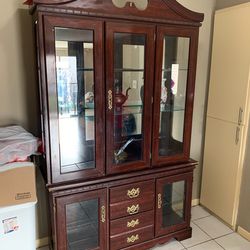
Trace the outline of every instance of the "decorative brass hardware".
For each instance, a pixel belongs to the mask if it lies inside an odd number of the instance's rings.
[[[127,213],[131,214],[129,215],[135,214],[139,212],[139,204],[135,205],[130,206],[132,207],[127,207]]]
[[[162,205],[162,196],[160,192],[158,195],[158,209],[160,209]]]
[[[137,220],[133,220],[129,222],[127,222],[127,228],[133,227],[131,228],[133,228],[138,225],[139,225],[139,219],[135,219]]]
[[[109,90],[108,93],[108,109],[111,110],[112,110],[113,106],[113,99],[112,90]]]
[[[140,188],[134,188],[132,189],[127,191],[127,196],[130,198],[135,198],[139,196],[140,194]]]
[[[103,224],[106,220],[106,211],[105,206],[102,206],[101,209],[101,221]]]
[[[127,238],[127,243],[133,243],[138,240],[139,240],[139,236],[137,233],[136,235],[132,235],[132,236]]]

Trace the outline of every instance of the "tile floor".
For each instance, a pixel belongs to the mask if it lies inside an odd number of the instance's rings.
[[[193,229],[193,234],[192,238],[179,242],[173,240],[167,244],[155,247],[150,250],[201,250],[250,250],[250,242],[243,238],[238,234],[234,232],[228,227],[219,220],[210,214],[206,211],[200,206],[196,206],[192,208],[192,221],[191,225]],[[48,246],[47,247],[39,248],[39,250],[49,250]]]

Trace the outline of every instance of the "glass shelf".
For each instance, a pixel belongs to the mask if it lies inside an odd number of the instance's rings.
[[[143,106],[141,105],[126,105],[128,106],[123,106],[121,110],[122,111],[115,111],[115,115],[117,116],[119,115],[123,115],[134,114],[134,115],[138,114],[142,114]]]
[[[161,106],[160,111],[164,113],[165,112],[174,112],[181,111],[185,111],[185,108],[180,106],[175,106],[167,105],[163,105],[165,106]]]
[[[144,72],[144,69],[129,68],[117,68],[113,70],[116,72]]]

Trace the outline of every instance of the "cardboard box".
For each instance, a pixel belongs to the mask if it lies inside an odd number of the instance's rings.
[[[28,163],[14,163],[2,166],[0,166],[0,207],[17,205],[25,203],[33,202],[37,201],[36,191],[35,172],[35,168],[34,164],[26,162]]]

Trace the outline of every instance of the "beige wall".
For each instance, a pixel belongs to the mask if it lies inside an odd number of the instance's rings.
[[[216,7],[216,9],[220,9],[228,7],[239,4],[243,3],[250,2],[249,0],[217,0]]]
[[[11,124],[19,124],[31,132],[35,134],[39,131],[38,102],[37,86],[35,68],[35,61],[33,41],[32,30],[32,20],[26,7],[22,5],[23,1],[13,0],[4,1],[4,3],[0,9],[0,87],[0,126],[3,126]],[[37,208],[38,214],[37,219],[38,223],[37,232],[37,238],[42,238],[48,236],[47,221],[46,206],[45,188],[44,184],[38,175],[37,183],[38,193],[38,204]]]
[[[202,168],[203,149],[204,141],[203,142],[204,134],[204,122],[206,111],[207,93],[208,83],[208,79],[210,68],[211,37],[211,35],[213,24],[213,18],[216,0],[208,0],[204,1],[198,0],[177,0],[186,7],[194,11],[200,12],[205,14],[205,18],[200,30],[199,45],[198,52],[197,73],[196,80],[195,99],[194,106],[193,123],[191,143],[191,157],[200,162],[195,171],[194,177],[193,190],[193,199],[198,199],[200,196],[200,191]]]
[[[35,134],[38,130],[37,107],[37,96],[34,66],[34,60],[31,18],[28,14],[27,8],[23,10],[22,1],[14,0],[9,0],[4,2],[4,4],[0,9],[0,77],[1,75],[0,82],[1,87],[0,96],[0,126],[12,124],[19,124]]]

